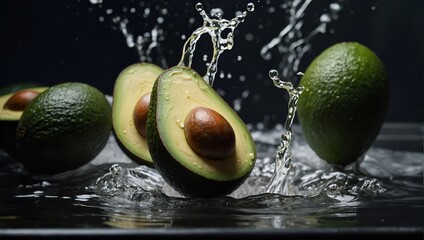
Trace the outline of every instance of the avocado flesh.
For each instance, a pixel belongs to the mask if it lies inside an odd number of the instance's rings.
[[[114,133],[118,140],[119,144],[126,154],[130,156],[134,160],[140,163],[152,164],[152,159],[149,152],[146,139],[138,133],[135,127],[133,119],[133,112],[135,105],[140,98],[147,93],[152,91],[153,84],[156,79],[163,71],[163,69],[153,64],[147,63],[137,63],[129,66],[122,71],[118,77],[115,83],[113,95],[112,114],[113,125]]]
[[[8,109],[4,109],[4,105],[9,99],[9,98],[13,96],[15,92],[13,92],[0,96],[0,148],[7,152],[10,156],[15,157],[16,155],[16,149],[15,145],[16,131],[17,126],[23,112],[24,111],[13,111]],[[47,87],[38,87],[36,88],[26,88],[16,89],[16,91],[20,90],[29,89],[40,92],[46,91]]]
[[[227,103],[192,69],[178,66],[165,71],[156,81],[152,93],[148,116],[147,131],[149,149],[154,161],[155,166],[167,182],[175,189],[184,195],[196,197],[216,197],[228,194],[241,185],[254,166],[256,155],[256,149],[250,133],[243,122]],[[217,160],[212,160],[199,155],[192,150],[185,139],[184,124],[185,119],[190,110],[199,106],[206,107],[214,110],[221,114],[231,125],[236,137],[236,148],[234,154],[225,159]]]
[[[13,93],[9,93],[2,96],[0,96],[0,121],[19,121],[20,118],[23,112],[24,111],[14,111],[7,109],[4,108],[4,106],[11,96],[12,97],[15,93],[14,91]],[[35,88],[27,88],[29,89],[40,92],[40,93],[46,90],[48,88],[46,87],[39,87]],[[20,89],[23,90],[25,89]]]

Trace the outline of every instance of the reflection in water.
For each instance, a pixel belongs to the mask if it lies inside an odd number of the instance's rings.
[[[3,155],[0,159],[3,166],[0,176],[3,187],[0,190],[0,225],[11,228],[25,227],[126,227],[245,227],[285,228],[338,226],[342,227],[378,225],[387,226],[422,226],[423,202],[423,153],[394,151],[378,148],[372,148],[362,162],[356,162],[344,169],[338,169],[320,160],[306,144],[296,128],[294,141],[292,146],[293,156],[299,165],[294,167],[304,173],[294,172],[289,174],[291,189],[295,194],[290,196],[275,194],[250,194],[257,191],[257,187],[266,185],[274,172],[272,158],[279,141],[282,125],[269,130],[251,128],[258,150],[258,162],[246,183],[230,196],[222,198],[207,200],[182,198],[171,192],[154,169],[128,162],[124,153],[115,151],[116,163],[111,163],[106,157],[102,165],[100,157],[77,170],[53,176],[38,176],[31,178],[25,172],[9,174],[8,168],[16,168],[19,164]],[[112,138],[100,156],[107,156],[116,144]],[[375,176],[379,175],[384,176],[376,180],[361,170],[365,167]],[[397,169],[400,160],[405,167],[392,174],[393,169]]]

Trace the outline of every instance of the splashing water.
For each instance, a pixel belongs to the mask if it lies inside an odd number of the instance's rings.
[[[167,62],[162,52],[161,43],[165,38],[162,26],[167,11],[159,11],[162,15],[156,19],[156,24],[149,30],[145,29],[141,34],[134,34],[128,26],[130,21],[129,18],[132,15],[136,15],[139,10],[138,6],[129,8],[125,7],[120,11],[111,8],[107,8],[104,10],[104,14],[99,17],[99,22],[105,22],[108,18],[111,23],[112,29],[119,30],[123,35],[129,48],[135,48],[141,62],[152,62],[155,60],[159,62],[162,67],[167,67]],[[90,0],[90,3],[98,9],[103,11],[104,7],[104,0]],[[146,19],[150,17],[150,8],[145,6],[144,5],[142,17]],[[153,52],[158,56],[153,60]]]
[[[197,42],[203,34],[207,33],[210,35],[214,51],[211,61],[208,65],[207,71],[204,77],[205,81],[212,86],[218,69],[217,67],[219,56],[226,50],[231,50],[234,44],[234,29],[244,20],[247,15],[247,11],[252,12],[254,9],[254,4],[252,3],[247,4],[247,10],[238,15],[234,18],[229,20],[223,18],[223,12],[221,9],[217,8],[211,10],[211,18],[207,15],[201,3],[196,3],[196,10],[199,12],[203,19],[203,26],[195,30],[185,43],[183,49],[183,53],[179,65],[184,66],[191,67],[193,57]],[[222,33],[230,29],[230,32],[223,38]]]
[[[294,0],[285,2],[285,7],[286,12],[289,17],[287,25],[279,32],[278,36],[274,37],[270,42],[263,46],[260,52],[261,56],[266,60],[271,60],[273,53],[277,49],[277,56],[282,58],[279,63],[279,67],[282,71],[282,78],[291,81],[295,81],[295,75],[299,70],[299,65],[302,58],[306,52],[310,50],[311,46],[311,40],[320,33],[325,33],[327,29],[327,25],[338,18],[338,14],[342,7],[341,2],[336,1],[330,4],[325,12],[320,15],[319,20],[319,24],[315,28],[306,35],[301,31],[305,24],[305,13],[312,2],[312,0]]]
[[[269,75],[276,87],[286,89],[290,95],[288,113],[285,125],[285,132],[270,143],[270,132],[264,132],[262,127],[252,131],[252,135],[259,149],[256,165],[251,174],[242,186],[229,196],[236,198],[242,198],[264,194],[315,196],[323,193],[328,197],[342,201],[351,201],[357,194],[368,191],[372,194],[386,191],[377,180],[358,176],[354,173],[344,173],[336,170],[315,156],[304,142],[292,142],[293,135],[292,126],[295,115],[297,102],[303,88],[294,88],[292,83],[280,80],[278,71],[270,70]],[[183,197],[166,184],[156,170],[148,167],[140,167],[132,168],[119,165],[112,165],[109,173],[98,179],[93,189],[101,193],[105,193],[109,196],[119,196],[125,199],[143,199],[144,204],[153,205],[162,200],[161,195],[176,197]],[[191,67],[196,44],[202,34],[208,33],[211,37],[214,53],[204,78],[206,82],[212,85],[217,71],[218,60],[221,53],[232,48],[234,31],[240,22],[244,21],[248,11],[254,11],[254,4],[248,3],[246,11],[230,20],[223,19],[223,11],[218,8],[211,9],[210,18],[203,8],[202,3],[197,3],[196,8],[204,20],[203,27],[197,28],[184,44],[182,56],[179,65]],[[299,22],[310,1],[306,1],[299,5],[303,1],[294,1],[291,9],[295,11],[296,21],[291,23],[293,29],[300,30],[295,27]],[[300,161],[292,162],[292,157],[299,153],[308,155],[298,157]],[[274,39],[266,52],[279,43]],[[273,130],[272,134],[281,134],[282,128]],[[230,32],[224,37],[220,35],[229,28]],[[291,143],[296,147],[296,152],[292,153]],[[267,156],[277,155],[274,161]],[[299,42],[307,43],[307,38]],[[250,95],[248,91],[242,95]],[[350,197],[346,198],[346,192]],[[278,147],[274,144],[278,142]],[[332,8],[336,9],[335,4]]]
[[[275,171],[273,176],[270,182],[266,188],[266,193],[277,193],[283,195],[288,193],[284,190],[286,185],[286,177],[289,170],[290,170],[292,158],[291,148],[292,134],[293,136],[292,126],[295,115],[300,94],[303,92],[304,88],[300,87],[294,88],[292,83],[283,81],[278,77],[278,70],[270,70],[269,75],[274,84],[277,88],[281,88],[285,89],[289,93],[288,112],[287,117],[285,123],[285,127],[286,131],[282,134],[281,139],[280,145],[277,149],[275,164]]]

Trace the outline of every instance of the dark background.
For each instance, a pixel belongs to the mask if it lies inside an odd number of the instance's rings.
[[[1,2],[1,52],[0,87],[17,82],[36,82],[50,86],[62,82],[75,81],[89,83],[107,94],[111,95],[116,77],[123,68],[138,61],[139,57],[136,50],[128,47],[124,37],[112,20],[111,16],[123,16],[122,7],[136,8],[136,13],[127,15],[129,20],[128,29],[136,35],[150,30],[160,16],[164,17],[165,22],[161,25],[165,38],[160,45],[167,63],[164,67],[159,57],[154,57],[153,62],[166,68],[178,64],[184,40],[180,39],[182,34],[189,36],[194,30],[202,25],[202,20],[195,8],[195,3],[202,2],[206,10],[217,7],[224,9],[224,17],[229,18],[237,11],[244,10],[248,1],[211,0],[207,1],[118,1],[104,0],[102,6],[91,4],[89,0],[30,0],[9,0]],[[388,70],[391,89],[391,98],[389,111],[386,117],[387,122],[424,122],[423,71],[424,0],[382,0],[378,1],[352,0],[342,2],[343,7],[338,20],[329,24],[331,30],[312,39],[312,50],[307,53],[301,63],[299,71],[304,70],[312,59],[325,49],[335,43],[343,41],[357,41],[371,48],[381,59]],[[222,54],[218,68],[226,74],[231,73],[233,79],[221,78],[217,76],[214,87],[225,92],[224,99],[232,105],[234,100],[240,97],[244,90],[249,89],[249,94],[245,93],[239,113],[246,122],[262,122],[272,124],[285,121],[287,109],[287,97],[285,91],[275,88],[268,77],[268,71],[273,68],[278,68],[278,56],[266,62],[259,54],[260,49],[282,30],[287,21],[287,17],[279,7],[284,1],[255,1],[255,11],[247,16],[246,21],[240,24],[235,35],[235,45],[233,49]],[[318,18],[331,1],[314,1],[308,9],[304,25],[310,24],[309,30],[316,26]],[[202,59],[203,53],[212,54],[208,38],[200,42],[195,55],[194,68],[203,74],[206,68]],[[144,8],[150,8],[149,17],[142,17]],[[244,37],[252,32],[254,40],[248,42]],[[109,8],[115,11],[110,16],[104,11]],[[247,79],[242,82],[238,80],[241,74]],[[98,20],[102,15],[106,19],[102,22]],[[271,5],[275,7],[276,11],[270,12]],[[167,13],[160,12],[162,8],[167,8]],[[190,24],[189,18],[194,18],[195,22]],[[237,56],[242,56],[242,60],[238,61]]]

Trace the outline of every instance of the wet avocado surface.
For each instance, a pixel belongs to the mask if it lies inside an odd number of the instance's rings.
[[[112,113],[114,133],[121,147],[130,157],[140,163],[152,163],[152,159],[148,150],[146,138],[139,134],[136,129],[133,118],[133,112],[135,105],[139,99],[147,93],[152,91],[153,84],[156,79],[164,70],[154,64],[146,63],[137,63],[127,67],[121,72],[116,81],[114,87]]]
[[[227,103],[192,69],[184,67],[174,67],[162,73],[155,83],[152,93],[147,125],[147,137],[150,151],[157,169],[169,184],[182,193],[189,196],[210,197],[225,195],[231,192],[243,182],[253,168],[255,162],[256,152],[250,133],[243,122]],[[187,143],[184,132],[184,121],[191,109],[199,106],[210,108],[220,113],[230,124],[234,130],[236,139],[236,145],[234,153],[225,159],[214,160],[198,155]]]

